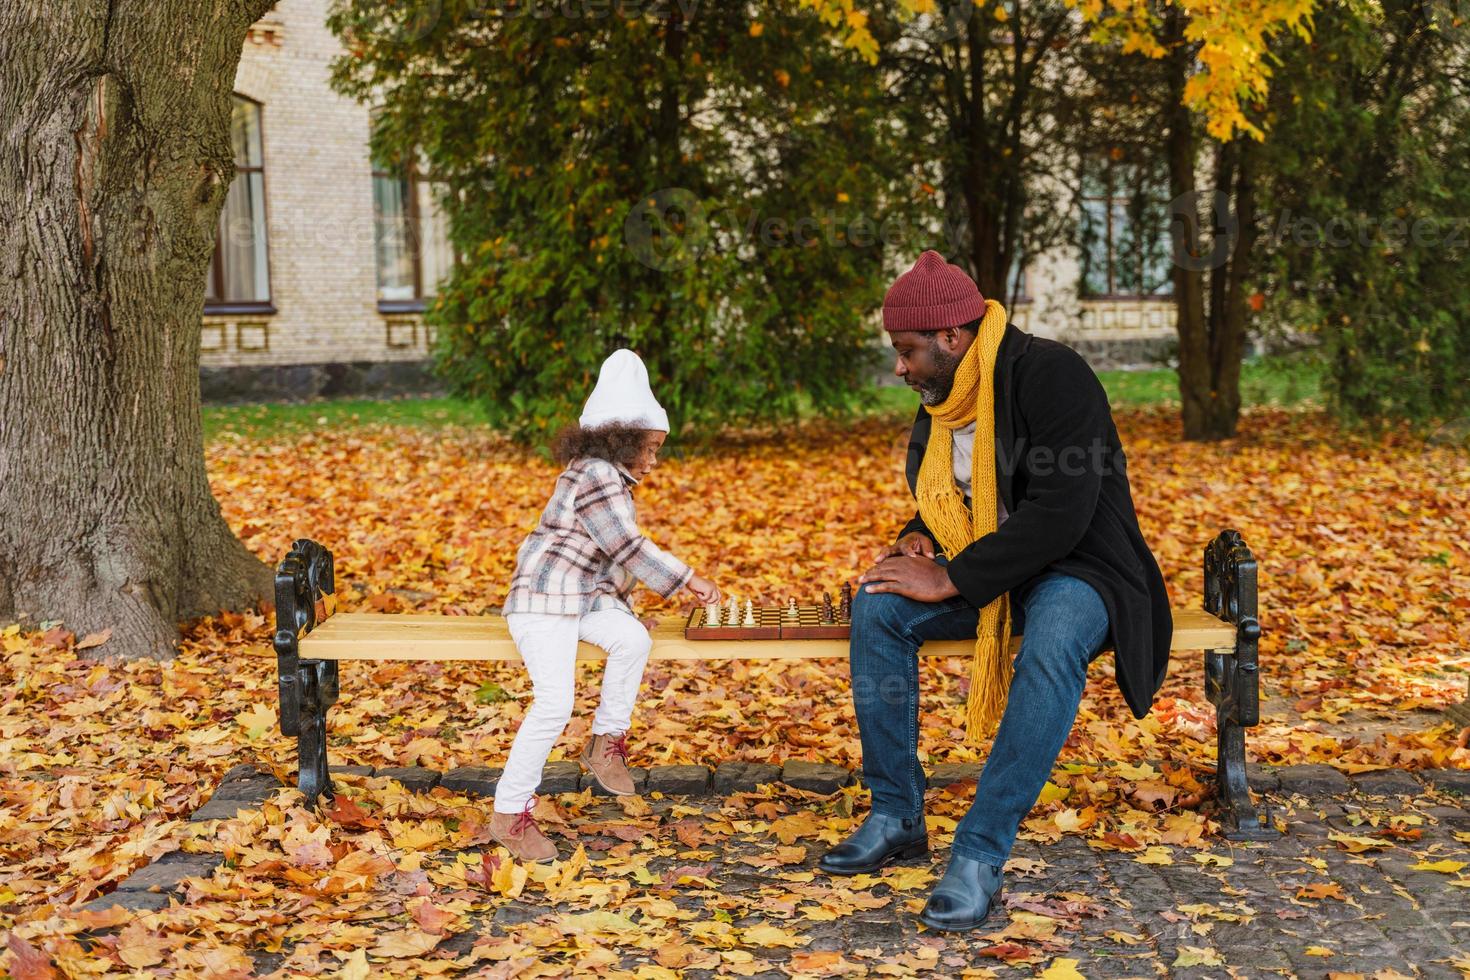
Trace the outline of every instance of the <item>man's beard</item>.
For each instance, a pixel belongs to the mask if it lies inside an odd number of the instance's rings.
[[[935,339],[931,339],[929,350],[931,360],[935,367],[935,373],[930,380],[918,384],[921,403],[926,406],[938,405],[947,399],[952,390],[957,366],[961,357],[941,349]]]

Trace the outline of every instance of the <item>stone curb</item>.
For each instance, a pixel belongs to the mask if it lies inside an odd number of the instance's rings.
[[[860,775],[833,764],[791,759],[783,764],[729,761],[715,767],[681,764],[629,769],[639,793],[659,792],[665,795],[716,796],[753,791],[762,784],[778,784],[827,796],[849,785],[860,784]],[[1256,794],[1293,795],[1314,798],[1358,794],[1368,796],[1411,796],[1432,790],[1470,801],[1470,769],[1432,769],[1413,772],[1397,769],[1374,770],[1348,775],[1324,763],[1280,767],[1249,763],[1246,770],[1251,788]],[[331,774],[393,778],[412,791],[426,792],[437,786],[475,797],[494,797],[501,767],[465,766],[443,773],[424,767],[331,766]],[[191,816],[191,820],[228,818],[267,799],[280,786],[272,776],[245,763],[228,771],[210,800]],[[547,763],[536,791],[539,796],[581,792],[590,788],[596,795],[608,795],[576,761],[562,760]],[[939,763],[926,774],[928,788],[940,788],[967,780],[978,780],[983,767],[980,763]],[[1152,761],[1145,763],[1159,770],[1163,763]]]
[[[1313,764],[1279,767],[1247,763],[1247,779],[1253,792],[1302,796],[1310,798],[1341,796],[1354,793],[1367,796],[1413,796],[1432,790],[1463,799],[1470,810],[1470,769],[1429,769],[1414,771],[1395,769],[1372,770],[1350,775],[1326,764]]]
[[[708,766],[684,764],[629,768],[638,793],[658,792],[668,796],[709,796],[752,791],[764,783],[782,783],[792,788],[828,795],[854,782],[854,775],[844,767],[792,759],[782,766],[767,763],[725,762],[711,770]],[[426,791],[436,786],[473,796],[493,798],[501,771],[500,767],[464,766],[442,773],[422,767],[400,767],[332,766],[329,771],[334,775],[354,775],[393,778],[412,791]],[[564,760],[546,763],[536,793],[543,796],[592,790],[595,795],[608,795],[576,761]],[[230,816],[238,804],[235,793],[225,798],[219,791],[194,819],[211,819],[227,810]]]

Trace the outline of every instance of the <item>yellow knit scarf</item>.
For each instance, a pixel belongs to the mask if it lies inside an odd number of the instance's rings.
[[[950,559],[975,540],[997,529],[997,495],[994,428],[994,364],[1007,320],[1006,309],[996,300],[988,300],[977,336],[957,366],[953,387],[945,402],[927,409],[932,419],[931,432],[917,478],[915,494],[920,516]],[[1010,657],[1011,613],[1007,594],[1003,593],[980,611],[967,708],[967,736],[973,744],[992,734],[1002,715],[1014,669]],[[952,431],[977,421],[972,460],[972,510],[967,510],[952,471]]]

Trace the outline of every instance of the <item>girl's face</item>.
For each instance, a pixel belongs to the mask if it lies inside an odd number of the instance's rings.
[[[644,435],[644,440],[632,470],[633,475],[641,481],[657,465],[657,454],[665,440],[666,433],[659,431],[647,431]]]

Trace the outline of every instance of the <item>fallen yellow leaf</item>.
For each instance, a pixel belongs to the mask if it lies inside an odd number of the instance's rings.
[[[391,958],[400,958],[420,956],[435,948],[444,937],[428,933],[415,927],[381,934],[371,951],[373,955]]]
[[[1179,947],[1179,952],[1172,964],[1175,967],[1202,966],[1221,966],[1225,965],[1216,951],[1209,948],[1201,948],[1183,945]]]
[[[809,937],[798,935],[771,925],[761,924],[741,930],[741,935],[745,943],[763,947],[784,947],[793,948],[806,945],[810,942]]]
[[[1041,980],[1085,980],[1085,976],[1076,968],[1080,960],[1068,958],[1057,958],[1040,974]]]
[[[358,948],[350,955],[336,975],[339,980],[367,980],[370,973],[365,950]]]
[[[1410,870],[1424,870],[1450,874],[1456,873],[1467,867],[1467,863],[1448,859],[1432,862],[1423,861],[1410,866]]]

